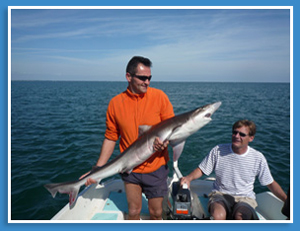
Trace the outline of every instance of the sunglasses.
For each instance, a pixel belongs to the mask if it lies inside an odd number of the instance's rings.
[[[238,133],[240,136],[241,137],[246,137],[247,135],[247,134],[237,131],[232,131],[232,134],[236,136]]]
[[[133,75],[132,75],[132,77],[135,77],[142,81],[150,80],[148,81],[150,81],[152,77],[152,75],[148,76]]]

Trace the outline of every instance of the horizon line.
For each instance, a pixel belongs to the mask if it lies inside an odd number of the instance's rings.
[[[289,83],[290,85],[291,81],[286,82],[284,81],[276,81],[272,82],[264,81],[260,82],[254,81],[165,81],[163,80],[161,81],[154,80],[149,83]],[[124,82],[126,83],[128,81],[124,80],[11,80],[11,82]]]

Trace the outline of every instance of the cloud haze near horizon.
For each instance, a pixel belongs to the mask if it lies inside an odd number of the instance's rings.
[[[125,81],[125,70],[127,63],[132,56],[139,55],[150,58],[153,63],[152,73],[154,81],[207,81],[230,82],[290,82],[290,9],[135,9],[11,9],[11,80],[45,80],[108,81]]]

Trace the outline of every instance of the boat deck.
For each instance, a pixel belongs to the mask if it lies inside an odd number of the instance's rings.
[[[92,220],[125,220],[128,213],[128,206],[125,192],[111,192],[105,202],[102,210],[96,213],[95,214],[91,219]],[[142,202],[142,206],[141,217],[145,218],[149,218],[148,204],[147,200],[144,194],[143,195]]]
[[[68,204],[51,219],[53,220],[82,220],[101,221],[126,220],[128,212],[128,208],[126,196],[122,180],[111,180],[102,185],[92,185],[83,190],[80,194],[73,208],[70,208]],[[283,204],[279,199],[269,192],[265,192],[257,195],[257,201],[259,205],[257,209],[257,213],[261,221],[262,220],[284,220],[287,218],[281,214],[280,210]],[[206,195],[208,195],[211,189],[212,181],[202,181],[193,181],[191,185],[191,189],[198,198],[203,212],[205,217],[209,217],[209,214],[207,210],[207,205],[208,199]],[[142,220],[148,220],[149,218],[148,203],[146,198],[143,194],[141,217]]]

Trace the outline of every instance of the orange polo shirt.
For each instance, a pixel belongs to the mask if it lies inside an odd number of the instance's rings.
[[[165,93],[158,89],[148,87],[147,92],[143,94],[134,94],[128,89],[111,99],[107,109],[106,126],[106,130],[105,137],[110,140],[116,141],[120,138],[119,146],[121,153],[129,147],[138,137],[138,128],[142,125],[154,125],[162,121],[174,116],[173,107]],[[169,159],[168,152],[166,148],[163,152],[157,152],[145,162],[133,169],[133,172],[140,173],[149,173],[155,171],[163,165],[166,165]]]

